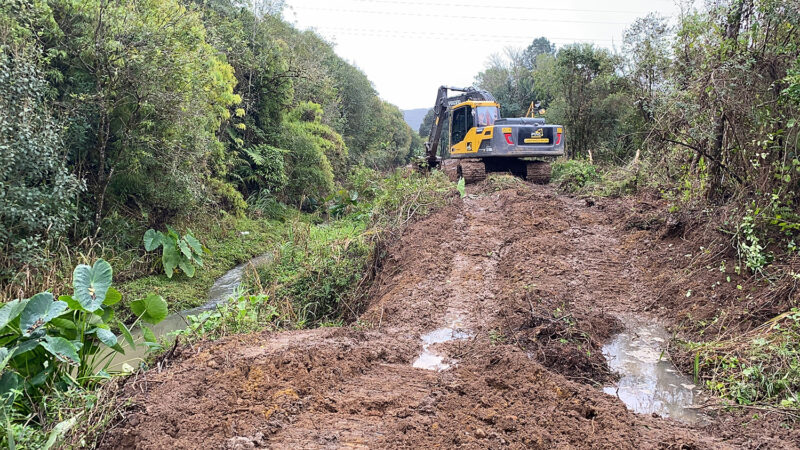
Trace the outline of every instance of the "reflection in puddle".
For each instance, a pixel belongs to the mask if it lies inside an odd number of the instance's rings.
[[[447,327],[438,329],[421,336],[423,343],[423,350],[420,355],[413,363],[413,367],[429,370],[441,371],[449,369],[452,365],[444,362],[445,357],[434,353],[429,347],[432,345],[457,340],[466,339],[470,337],[469,333],[453,328]]]
[[[631,411],[647,414],[653,413],[690,423],[696,423],[703,418],[695,409],[689,409],[698,399],[699,391],[690,378],[680,374],[672,363],[668,360],[664,351],[669,335],[663,327],[657,324],[640,322],[624,318],[626,329],[603,347],[603,353],[611,370],[621,375],[618,385],[605,387],[603,391],[608,394],[618,396]]]

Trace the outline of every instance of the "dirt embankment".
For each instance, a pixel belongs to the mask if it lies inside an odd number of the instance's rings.
[[[491,193],[486,190],[454,203],[409,227],[398,242],[393,243],[371,295],[369,306],[355,327],[246,335],[187,349],[168,370],[150,372],[128,382],[126,391],[134,405],[104,439],[104,448],[427,448],[661,448],[794,447],[794,443],[771,437],[769,432],[740,433],[729,425],[703,429],[629,412],[620,400],[603,393],[596,385],[611,378],[600,351],[601,343],[618,329],[617,314],[643,311],[658,298],[650,253],[654,244],[643,245],[640,232],[623,226],[630,209],[629,201],[603,200],[596,204],[557,195],[552,187],[528,186]],[[438,372],[413,367],[432,331],[450,327],[462,338],[424,347],[452,367]]]

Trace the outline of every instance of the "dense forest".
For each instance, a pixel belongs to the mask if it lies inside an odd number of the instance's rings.
[[[466,194],[464,184],[452,184],[439,172],[396,171],[420,154],[433,120],[430,111],[418,130],[410,130],[398,108],[380,99],[364,72],[335,54],[334,46],[312,31],[299,31],[283,17],[285,5],[278,0],[7,0],[0,3],[0,296],[0,416],[4,445],[47,449],[63,438],[73,447],[91,446],[114,418],[111,352],[123,353],[123,340],[135,348],[132,330],[140,328],[147,350],[156,354],[167,349],[150,328],[174,312],[202,305],[214,280],[236,265],[268,252],[272,261],[246,275],[236,301],[189,320],[179,335],[188,342],[254,331],[341,325],[356,320],[388,237],[420,215]],[[474,82],[497,97],[504,117],[521,117],[535,104],[536,114],[565,127],[567,155],[552,165],[559,192],[592,198],[638,196],[668,206],[664,227],[711,229],[701,250],[705,271],[730,271],[745,280],[731,291],[753,289],[710,321],[685,320],[695,379],[713,380],[711,391],[740,404],[797,409],[800,320],[797,297],[800,280],[800,183],[800,3],[779,0],[709,0],[670,19],[653,14],[637,19],[627,30],[620,47],[607,48],[585,43],[557,46],[542,36],[523,49],[507,48],[489,60]],[[752,330],[776,316],[795,321],[785,329],[764,331],[756,359],[752,342],[716,339],[728,332],[719,323],[736,316]],[[729,364],[732,358],[747,356],[757,365]],[[648,229],[650,221],[631,225]]]
[[[365,74],[336,55],[332,46],[313,32],[300,32],[281,18],[281,4],[273,2],[196,1],[92,2],[11,0],[0,5],[0,100],[2,104],[2,183],[0,277],[8,283],[22,265],[39,265],[43,249],[62,239],[74,242],[87,236],[120,246],[138,245],[140,227],[158,227],[199,208],[222,209],[233,214],[243,214],[248,197],[271,197],[288,205],[319,205],[354,166],[361,165],[381,170],[407,162],[419,140],[404,122],[399,109],[379,99]]]

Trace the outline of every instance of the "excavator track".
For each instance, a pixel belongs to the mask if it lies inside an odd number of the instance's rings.
[[[467,184],[481,182],[486,179],[486,167],[484,162],[479,159],[465,159],[460,161],[460,173]]]
[[[444,174],[448,177],[451,182],[457,182],[460,177],[459,170],[459,161],[455,159],[444,159],[441,164],[441,169]]]
[[[549,163],[541,161],[535,161],[533,162],[528,162],[526,168],[526,180],[538,184],[544,185],[549,183],[551,178],[552,168]]]

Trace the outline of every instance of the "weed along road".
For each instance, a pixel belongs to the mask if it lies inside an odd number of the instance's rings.
[[[607,363],[602,351],[635,317],[637,322],[669,324],[672,311],[657,306],[665,275],[676,268],[666,260],[680,240],[661,229],[630,226],[642,214],[655,209],[642,200],[604,198],[591,201],[558,194],[555,188],[500,177],[467,188],[467,194],[411,225],[388,248],[360,320],[342,327],[243,335],[178,349],[166,366],[127,379],[122,390],[131,403],[122,420],[105,435],[102,448],[453,448],[796,448],[794,431],[760,433],[758,426],[742,427],[742,421],[717,418],[711,410],[702,420],[686,420],[678,409],[697,407],[691,401],[639,414],[622,400],[622,385]],[[670,404],[661,384],[653,382],[651,397]]]

